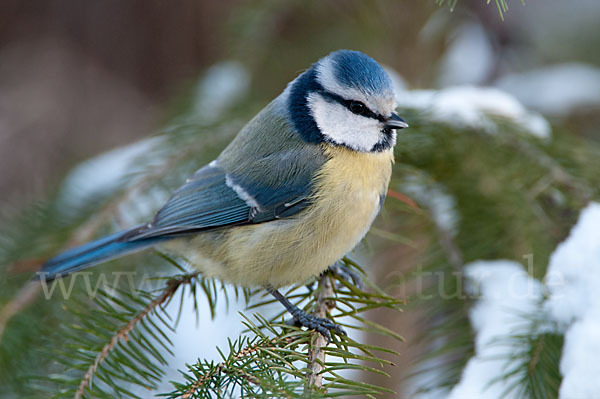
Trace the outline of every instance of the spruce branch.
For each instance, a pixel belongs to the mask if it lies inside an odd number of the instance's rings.
[[[184,375],[188,383],[184,384],[174,383],[176,390],[163,396],[186,399],[213,397],[214,394],[221,397],[227,392],[232,392],[237,387],[254,397],[276,397],[297,398],[301,397],[297,388],[297,384],[283,384],[282,376],[287,375],[301,376],[301,371],[293,364],[304,356],[296,350],[300,345],[309,343],[304,332],[298,331],[283,335],[271,336],[277,332],[264,318],[256,315],[259,325],[254,324],[251,320],[246,318],[244,323],[253,337],[243,336],[236,340],[229,342],[229,352],[226,356],[222,350],[218,350],[224,360],[216,364],[205,360],[199,360],[193,365],[188,367],[188,374]],[[267,329],[270,334],[264,334],[263,329]]]
[[[270,351],[277,350],[281,345],[280,341],[277,337],[269,340],[261,340],[243,349],[229,358],[225,361],[219,363],[189,386],[181,396],[175,396],[174,398],[179,397],[183,399],[189,399],[194,398],[197,393],[208,384],[210,380],[218,376],[223,373],[238,375],[245,379],[250,383],[260,386],[261,382],[258,378],[240,368],[233,367],[235,363],[260,351]],[[291,343],[292,339],[288,337],[282,340],[286,343]],[[198,363],[197,367],[201,367]]]
[[[180,276],[168,280],[164,289],[160,295],[150,302],[134,317],[129,320],[126,325],[119,329],[99,352],[81,380],[73,399],[81,399],[90,385],[93,377],[100,366],[107,358],[121,340],[127,341],[131,332],[146,318],[155,310],[170,300],[180,287],[185,284],[191,284],[192,280],[199,274],[197,273]]]
[[[518,328],[508,336],[495,340],[490,344],[504,347],[506,365],[504,372],[491,379],[490,385],[503,380],[513,378],[514,382],[507,387],[503,396],[512,396],[545,399],[555,399],[559,397],[559,389],[562,379],[559,371],[559,367],[564,340],[564,336],[556,331],[552,331],[538,314],[522,314],[524,321],[523,326]]]
[[[308,352],[309,371],[307,374],[307,385],[309,389],[316,388],[322,388],[322,372],[325,368],[325,362],[326,354],[323,349],[328,343],[326,338],[317,332],[312,332],[313,342]],[[316,301],[314,315],[320,318],[326,318],[328,311],[335,309],[335,302],[330,299],[334,296],[334,291],[330,276],[326,274],[322,274],[318,282],[320,290],[319,290]]]
[[[175,390],[165,395],[170,398],[183,398],[190,399],[214,397],[253,397],[322,398],[342,395],[368,397],[386,392],[385,388],[343,378],[342,371],[355,370],[388,375],[379,368],[391,362],[374,353],[381,352],[397,355],[395,351],[358,342],[349,337],[333,335],[332,346],[318,333],[281,323],[284,313],[280,313],[268,320],[255,313],[257,324],[242,314],[247,331],[239,338],[229,343],[228,351],[218,350],[223,360],[218,363],[200,359],[184,373],[185,383],[173,382]],[[374,332],[401,339],[398,335],[375,323],[367,321],[358,314],[371,309],[385,307],[397,310],[398,300],[390,297],[375,288],[373,293],[359,290],[341,277],[325,274],[319,278],[319,286],[309,293],[302,285],[291,288],[285,296],[306,310],[320,317],[330,317],[337,323],[349,318],[359,321],[359,325],[344,324],[345,328]],[[350,260],[344,259],[345,264],[364,275],[361,269]],[[251,306],[255,308],[274,302],[274,298]],[[375,363],[377,367],[368,366],[369,362]]]
[[[594,197],[594,190],[581,180],[573,175],[559,164],[560,163],[544,152],[527,141],[521,140],[517,140],[506,143],[525,156],[535,160],[536,162],[547,170],[547,175],[543,176],[541,180],[541,184],[537,184],[532,187],[530,194],[532,198],[536,198],[543,188],[550,186],[545,182],[548,180],[553,183],[557,183],[564,186],[569,189],[574,197],[583,204],[587,203]]]

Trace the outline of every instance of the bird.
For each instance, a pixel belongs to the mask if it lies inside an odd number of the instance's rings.
[[[66,251],[45,262],[37,276],[47,281],[153,246],[185,260],[204,276],[245,287],[265,288],[292,314],[294,323],[319,332],[330,339],[330,331],[345,332],[331,320],[308,314],[291,303],[279,290],[283,287],[310,281],[325,271],[355,247],[364,237],[383,205],[392,171],[397,130],[409,126],[395,111],[396,103],[392,79],[375,60],[362,52],[351,50],[337,50],[320,59],[290,82],[281,93],[246,124],[217,158],[193,174],[158,211],[151,221]]]

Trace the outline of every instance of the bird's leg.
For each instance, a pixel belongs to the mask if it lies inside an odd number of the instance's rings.
[[[330,320],[325,318],[321,318],[307,313],[293,304],[283,295],[278,290],[270,289],[267,291],[276,298],[287,310],[292,316],[295,324],[317,331],[326,338],[329,342],[331,339],[330,331],[332,330],[341,335],[347,335],[343,328]]]
[[[364,289],[364,284],[362,276],[352,270],[345,265],[341,261],[337,261],[337,262],[330,266],[327,271],[333,275],[353,284],[358,288],[362,290]]]
[[[309,294],[312,294],[314,292],[314,288],[315,282],[311,282],[313,283],[306,284],[305,286],[309,292]]]

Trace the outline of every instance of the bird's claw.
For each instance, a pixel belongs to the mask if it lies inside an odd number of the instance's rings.
[[[277,289],[268,289],[270,294],[274,296],[287,310],[291,314],[293,318],[291,321],[286,321],[286,324],[305,327],[318,332],[327,339],[327,343],[331,342],[331,336],[330,331],[334,331],[340,335],[347,335],[343,328],[329,319],[323,318],[308,314],[303,310],[293,304],[283,295]]]
[[[347,335],[346,331],[340,326],[328,319],[311,315],[298,308],[292,314],[293,318],[285,323],[287,324],[299,327],[304,327],[318,332],[327,339],[327,343],[331,343],[331,336],[330,331],[333,330],[339,335]]]

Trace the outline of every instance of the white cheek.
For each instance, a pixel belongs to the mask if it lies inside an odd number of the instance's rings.
[[[357,115],[351,112],[341,104],[328,101],[318,94],[313,93],[308,96],[308,103],[316,123],[324,136],[333,142],[338,144],[342,144],[361,152],[369,152],[382,138],[380,122],[377,120]]]

